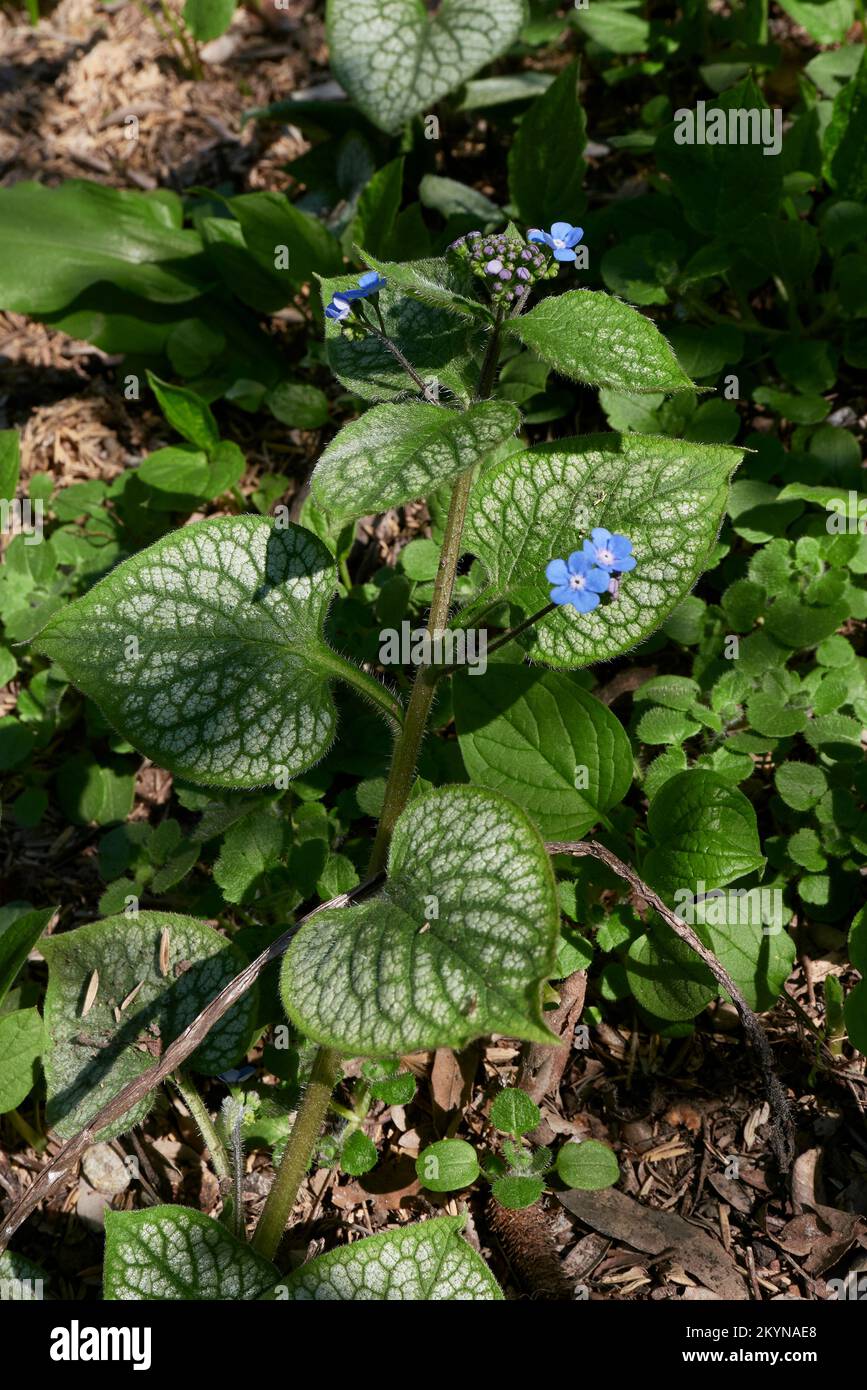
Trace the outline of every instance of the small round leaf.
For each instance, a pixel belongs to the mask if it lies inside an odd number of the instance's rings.
[[[467,1141],[457,1139],[439,1141],[425,1148],[416,1161],[416,1170],[419,1180],[426,1189],[433,1192],[451,1192],[471,1185],[479,1175],[479,1166],[475,1150]]]
[[[617,1158],[611,1149],[603,1143],[592,1139],[577,1143],[567,1143],[558,1152],[556,1166],[558,1175],[567,1187],[585,1190],[599,1190],[612,1185],[619,1180],[620,1172]]]

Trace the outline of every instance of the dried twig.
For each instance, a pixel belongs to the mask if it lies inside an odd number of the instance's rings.
[[[345,907],[369,895],[382,882],[381,874],[318,906],[288,929],[219,992],[207,1006],[167,1048],[157,1062],[123,1088],[94,1115],[86,1127],[64,1144],[9,1213],[0,1232],[0,1254],[4,1249],[12,1235],[62,1177],[67,1174],[100,1132],[131,1109],[172,1072],[178,1069],[202,1042],[211,1029],[250,988],[267,965],[282,955],[303,923],[325,910]]]
[[[743,1028],[757,1055],[767,1098],[773,1115],[771,1139],[773,1149],[782,1169],[787,1170],[791,1167],[795,1149],[793,1117],[784,1088],[777,1075],[769,1042],[761,1025],[740,991],[728,973],[691,927],[671,910],[651,887],[642,881],[636,873],[602,844],[591,840],[582,842],[551,842],[546,845],[548,852],[593,857],[604,863],[650,905],[683,942],[700,958],[732,1000],[738,1012]]]
[[[559,1045],[533,1043],[525,1045],[517,1085],[528,1093],[533,1101],[540,1104],[546,1095],[556,1092],[571,1056],[575,1029],[583,1008],[588,980],[585,971],[576,971],[560,983],[560,1001],[557,1007],[546,1014],[546,1024],[561,1040]],[[530,1137],[538,1144],[549,1144],[554,1133],[545,1118]]]

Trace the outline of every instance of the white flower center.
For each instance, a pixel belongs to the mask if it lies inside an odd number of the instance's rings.
[[[561,249],[565,248],[565,240],[560,238],[553,238],[553,243],[555,248]]]
[[[569,587],[572,589],[577,590],[584,589],[586,581],[584,575],[576,575],[572,574],[569,579]]]
[[[598,559],[601,564],[605,565],[614,564],[614,555],[610,548],[604,547],[599,549],[598,554]]]

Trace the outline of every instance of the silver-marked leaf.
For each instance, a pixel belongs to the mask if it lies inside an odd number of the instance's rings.
[[[381,404],[345,426],[321,456],[311,479],[311,490],[317,504],[334,517],[357,517],[424,496],[478,462],[513,435],[521,420],[516,408],[504,402],[485,401],[463,411],[430,404]]]
[[[693,389],[693,383],[680,367],[670,346],[651,320],[626,304],[601,291],[576,290],[544,299],[527,314],[507,321],[506,327],[563,376],[590,384],[634,393],[673,392]]]
[[[43,1050],[44,1035],[42,1018],[36,1008],[30,1007],[0,1015],[0,1115],[18,1107],[30,1092],[34,1082],[34,1067]]]
[[[454,681],[455,717],[463,761],[472,781],[507,795],[527,811],[545,838],[578,840],[626,795],[632,779],[633,759],[630,742],[619,720],[599,701],[579,686],[572,675],[503,662],[490,665],[484,678],[461,673]]]
[[[264,518],[241,516],[208,519],[167,535],[114,570],[84,596],[55,615],[37,638],[37,649],[60,663],[75,683],[96,701],[110,722],[136,748],[162,766],[202,784],[229,787],[257,786],[297,774],[322,758],[333,740],[336,713],[328,685],[329,661],[336,662],[321,638],[325,615],[336,588],[333,556],[316,536],[299,526],[277,527]]]
[[[284,960],[280,987],[289,1017],[310,1037],[356,1056],[404,1053],[444,1046],[460,1048],[473,1039],[494,1032],[539,1041],[550,1042],[541,1007],[541,984],[554,968],[559,915],[552,872],[540,836],[516,805],[486,790],[449,785],[413,801],[398,820],[391,843],[387,881],[379,895],[351,908],[320,913],[300,930]]]
[[[728,494],[728,481],[742,455],[738,449],[646,436],[609,433],[540,445],[486,471],[476,484],[470,500],[465,547],[481,559],[490,582],[479,603],[503,596],[530,614],[542,608],[551,598],[544,567],[553,558],[566,558],[597,525],[631,538],[638,567],[621,578],[618,598],[584,615],[569,605],[557,609],[533,628],[531,656],[553,666],[577,667],[612,658],[648,637],[682,601],[697,580],[720,526]]]
[[[440,1217],[401,1227],[339,1247],[315,1258],[287,1277],[273,1292],[271,1298],[304,1301],[501,1301],[504,1295],[483,1260],[459,1234],[467,1218],[461,1215]]]
[[[44,1062],[48,1093],[48,1120],[62,1138],[73,1136],[105,1102],[146,1069],[208,1003],[248,962],[240,950],[217,931],[195,918],[143,910],[136,916],[119,915],[46,939],[42,948],[50,969],[45,1005],[46,1047]],[[245,1052],[255,1020],[256,991],[249,991],[218,1021],[189,1062],[192,1069],[214,1075],[234,1065]],[[105,1139],[128,1130],[148,1113],[153,1096],[149,1096],[101,1134]]]
[[[456,315],[452,307],[408,295],[403,283],[409,275],[439,284],[444,292],[470,299],[474,296],[474,277],[463,262],[452,263],[442,259],[429,259],[403,264],[400,279],[386,285],[377,296],[387,334],[423,380],[468,402],[476,387],[479,371],[477,363],[484,348],[484,325]],[[334,320],[324,320],[329,365],[344,387],[367,400],[386,400],[417,393],[418,387],[392,354],[373,334],[354,340]],[[321,279],[323,305],[327,305],[335,294],[358,285],[357,275]],[[377,322],[375,313],[368,307],[366,312],[371,322]]]
[[[187,1207],[163,1205],[137,1211],[107,1211],[105,1221],[104,1298],[108,1301],[144,1301],[201,1300],[240,1301],[260,1299],[273,1285],[279,1273],[274,1265],[238,1239],[214,1219]]]
[[[517,38],[526,19],[526,0],[443,0],[436,14],[429,14],[421,0],[327,0],[327,23],[333,73],[359,108],[380,129],[395,134],[415,114],[432,111],[436,102],[506,51]]]
[[[755,810],[745,794],[711,771],[693,770],[676,774],[664,784],[651,802],[646,823],[653,842],[643,861],[643,875],[663,896],[672,896],[675,907],[760,869],[765,863],[759,839]],[[679,902],[678,891],[685,895]]]

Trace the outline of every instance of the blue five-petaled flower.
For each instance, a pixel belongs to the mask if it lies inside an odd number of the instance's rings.
[[[352,301],[365,298],[380,291],[388,282],[377,271],[368,271],[361,275],[357,286],[352,288],[341,291],[334,295],[330,303],[325,310],[325,316],[338,322],[343,322],[350,314]]]
[[[607,571],[620,573],[632,571],[636,566],[636,560],[632,552],[632,544],[628,537],[617,533],[613,534],[605,528],[597,527],[591,531],[592,539],[584,540],[583,551],[591,562]]]
[[[529,228],[527,236],[529,241],[543,243],[551,249],[556,260],[561,262],[576,261],[576,255],[574,248],[583,237],[583,229],[563,221],[553,223],[549,233],[537,228]]]
[[[595,566],[590,556],[579,550],[569,555],[568,560],[552,559],[546,567],[546,576],[551,585],[551,601],[558,605],[573,605],[579,612],[586,613],[598,606],[601,594],[608,591],[610,579],[608,572]]]

